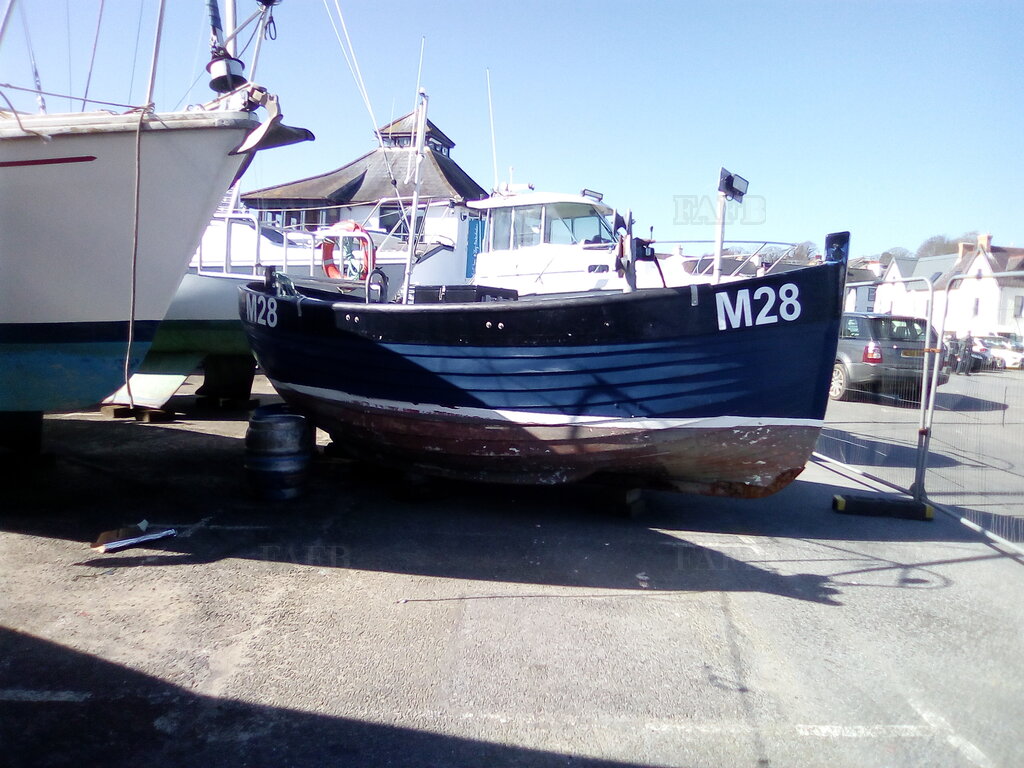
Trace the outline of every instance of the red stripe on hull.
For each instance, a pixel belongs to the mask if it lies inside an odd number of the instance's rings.
[[[8,161],[0,162],[0,167],[16,167],[45,165],[66,164],[96,161],[96,156],[70,156],[59,158],[49,158],[19,161]]]
[[[768,495],[786,486],[803,470],[821,430],[818,426],[774,425],[714,428],[682,427],[643,430],[589,425],[527,426],[499,419],[464,418],[414,412],[377,409],[327,401],[288,391],[285,396],[296,408],[310,414],[317,425],[329,433],[336,446],[353,457],[418,469],[432,475],[482,481],[524,484],[560,484],[598,477],[632,485],[713,495],[755,498]]]

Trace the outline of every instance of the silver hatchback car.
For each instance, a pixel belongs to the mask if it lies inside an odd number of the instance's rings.
[[[855,391],[876,393],[888,387],[907,400],[919,400],[922,374],[926,349],[941,349],[934,329],[929,329],[926,319],[904,316],[863,313],[844,313],[840,328],[840,335],[829,396],[837,400],[845,399]],[[946,384],[950,375],[940,368],[938,385]]]

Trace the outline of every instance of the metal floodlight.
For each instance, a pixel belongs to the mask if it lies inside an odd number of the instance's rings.
[[[749,182],[744,178],[736,174],[733,174],[721,167],[720,178],[719,192],[724,193],[728,199],[734,200],[741,203],[743,198],[747,191]]]
[[[589,189],[585,189],[581,190],[581,196],[584,197],[595,200],[597,202],[603,202],[603,194]]]

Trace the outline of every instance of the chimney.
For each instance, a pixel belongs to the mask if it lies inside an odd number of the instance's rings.
[[[966,242],[962,240],[958,242],[958,258],[961,262],[963,260],[966,249],[969,246]]]
[[[985,251],[987,253],[991,253],[991,248],[992,234],[979,234],[977,241],[978,248]]]

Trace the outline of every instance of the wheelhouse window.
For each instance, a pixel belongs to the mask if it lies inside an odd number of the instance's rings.
[[[535,246],[541,244],[542,206],[535,205],[531,206],[514,207],[513,212],[513,248],[518,248]]]
[[[492,209],[490,213],[490,250],[504,250],[536,246],[543,243],[561,245],[590,244],[607,244],[615,241],[608,219],[593,206],[581,203],[566,202]]]
[[[490,249],[498,251],[503,250],[507,250],[510,246],[511,223],[512,217],[512,209],[508,208],[496,208],[491,211],[491,242]]]
[[[579,203],[557,203],[545,205],[544,242],[556,244],[584,244],[609,243],[613,241],[613,234],[606,218],[596,210],[593,206]]]

